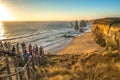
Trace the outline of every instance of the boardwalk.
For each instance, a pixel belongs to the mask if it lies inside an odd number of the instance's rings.
[[[4,57],[0,59],[0,63],[4,63],[3,64],[0,68],[0,74],[1,72],[0,79],[1,80],[32,80],[32,76],[34,73],[35,72],[34,63],[34,62],[32,55],[27,62],[23,65],[22,65],[18,62],[21,62],[17,60],[18,58],[17,56],[13,58],[14,57],[10,57],[7,55],[5,56]],[[20,60],[20,57],[19,59]]]

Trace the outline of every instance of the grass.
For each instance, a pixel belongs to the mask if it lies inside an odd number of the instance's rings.
[[[96,52],[85,54],[78,55],[74,54],[70,55],[72,54],[55,55],[51,55],[51,54],[45,56],[45,62],[43,66],[37,67],[37,71],[34,76],[33,79],[34,80],[65,80],[119,80],[120,78],[120,54],[116,52],[117,53],[107,52],[109,51],[105,51],[101,53]]]

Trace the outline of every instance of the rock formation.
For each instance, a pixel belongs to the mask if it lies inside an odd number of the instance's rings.
[[[80,26],[81,27],[86,27],[87,26],[86,21],[82,20],[81,19]]]
[[[93,22],[92,28],[92,32],[93,38],[96,42],[97,43],[101,45],[101,46],[107,48],[105,49],[115,50],[120,49],[120,18],[105,18],[103,19],[98,19]]]
[[[73,23],[71,21],[71,27],[73,27]]]
[[[80,32],[84,32],[83,28],[87,26],[86,21],[82,20],[81,20],[80,25]]]
[[[75,28],[74,26],[75,30],[77,30],[79,29],[78,22],[78,21],[75,21]]]

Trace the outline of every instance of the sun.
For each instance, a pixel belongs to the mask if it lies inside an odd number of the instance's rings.
[[[14,18],[9,11],[5,6],[0,4],[0,21],[7,21],[16,20]]]

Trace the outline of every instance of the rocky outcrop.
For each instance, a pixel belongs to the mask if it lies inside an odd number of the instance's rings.
[[[71,27],[73,27],[73,23],[71,21]]]
[[[86,21],[82,20],[81,19],[80,26],[81,27],[86,27],[87,26]]]
[[[79,29],[78,22],[78,21],[75,21],[75,28],[74,26],[75,30],[77,30]]]
[[[96,42],[97,43],[101,45],[102,47],[106,47],[106,49],[114,50],[119,49],[120,49],[120,18],[106,18],[102,19],[99,19],[94,21],[92,27],[92,32],[93,38]]]
[[[87,25],[86,21],[82,20],[81,19],[80,26],[80,32],[84,32],[84,29]]]

